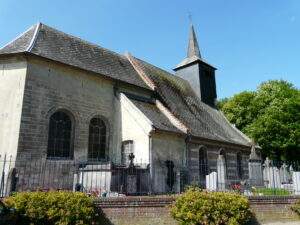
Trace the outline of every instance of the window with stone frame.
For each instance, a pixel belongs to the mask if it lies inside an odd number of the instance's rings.
[[[127,140],[122,142],[122,146],[121,161],[122,165],[129,165],[130,163],[129,156],[131,153],[134,154],[134,144],[133,140]]]
[[[59,159],[62,158],[62,159],[67,158],[72,158],[73,156],[73,129],[72,120],[69,113],[60,110],[52,114],[49,121],[48,147],[47,148],[47,158]]]
[[[95,117],[90,120],[89,129],[89,133],[88,154],[88,160],[93,161],[99,161],[106,160],[107,158],[106,152],[107,144],[107,128],[105,123],[102,119],[98,117]]]
[[[208,173],[209,172],[208,169],[208,164],[207,149],[204,147],[200,147],[199,152],[199,171],[200,177],[204,177],[205,179],[205,177]]]
[[[237,158],[237,174],[238,178],[242,179],[243,177],[243,170],[242,159],[242,155],[239,151],[236,156]]]
[[[222,148],[221,147],[219,154],[219,155],[223,157],[224,167],[226,175],[226,179],[228,175],[227,172],[228,167],[227,162],[227,158],[225,150]]]

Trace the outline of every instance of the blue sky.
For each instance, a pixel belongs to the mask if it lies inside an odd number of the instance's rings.
[[[244,90],[254,90],[260,82],[272,79],[283,79],[291,82],[299,88],[300,84],[300,0],[251,0],[246,1],[236,0],[175,0],[171,1],[155,0],[75,0],[71,1],[53,0],[49,1],[37,0],[0,0],[0,47],[5,44],[32,25],[39,21],[63,31],[72,34],[120,53],[129,52],[138,57],[169,71],[185,57],[189,26],[188,13],[191,12],[198,39],[202,56],[207,61],[218,68],[216,79],[219,98],[227,97]]]

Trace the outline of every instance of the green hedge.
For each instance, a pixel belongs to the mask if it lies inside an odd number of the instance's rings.
[[[235,193],[217,192],[210,192],[202,191],[198,188],[189,188],[187,191],[177,198],[171,209],[171,216],[178,221],[183,225],[190,225],[194,224],[199,225],[240,225],[245,224],[251,219],[252,215],[250,208],[248,199],[245,197]]]
[[[90,197],[82,193],[76,192],[51,191],[49,192],[25,192],[17,193],[14,195],[5,199],[5,204],[16,209],[18,214],[22,216],[22,225],[28,225],[26,224],[35,225],[87,225],[96,224],[95,222],[98,216],[93,204],[93,199]]]

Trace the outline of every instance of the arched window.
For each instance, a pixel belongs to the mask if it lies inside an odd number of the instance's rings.
[[[89,136],[88,155],[88,159],[91,160],[103,160],[107,158],[106,153],[106,148],[107,129],[105,123],[102,119],[98,117],[95,117],[91,119],[89,126]]]
[[[217,168],[218,184],[218,188],[221,190],[225,190],[226,186],[228,185],[227,182],[227,169],[226,154],[224,149],[220,149],[219,154],[217,161]]]
[[[222,148],[221,148],[219,152],[219,159],[221,163],[222,164],[223,164],[225,172],[226,174],[227,170],[227,159],[225,150]],[[226,175],[227,177],[227,174]]]
[[[208,169],[208,163],[207,150],[203,145],[199,150],[199,174],[200,180],[199,180],[201,188],[205,188],[205,184],[206,174],[207,176],[209,172]]]
[[[239,151],[237,154],[237,172],[238,178],[242,179],[241,178],[243,177],[243,173],[242,160],[242,155]]]
[[[225,166],[227,164],[226,159],[226,154],[224,149],[222,147],[219,152],[219,155],[222,156],[223,160],[224,158]]]
[[[47,150],[47,158],[72,158],[73,156],[72,129],[72,121],[70,117],[66,112],[62,111],[58,111],[51,115],[49,123],[48,147]]]

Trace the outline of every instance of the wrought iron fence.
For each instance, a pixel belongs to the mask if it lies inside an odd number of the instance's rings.
[[[99,196],[110,196],[143,195],[169,193],[177,193],[183,191],[186,186],[192,185],[212,191],[235,191],[249,195],[281,195],[300,194],[300,172],[282,162],[280,163],[267,160],[263,165],[263,178],[264,184],[256,188],[247,173],[240,172],[236,173],[222,164],[213,165],[200,163],[197,167],[193,168],[182,167],[178,168],[172,161],[164,161],[153,170],[148,163],[138,162],[140,163],[133,162],[133,158],[124,164],[118,164],[107,161],[100,162],[96,161],[51,160],[32,155],[14,158],[11,156],[4,155],[0,157],[0,197],[8,195],[12,192],[18,191],[51,190],[67,190],[80,191]],[[161,184],[161,191],[155,191]]]
[[[263,162],[263,173],[264,187],[257,191],[264,195],[289,195],[293,194],[300,195],[300,162],[295,162],[275,161],[267,159]]]
[[[114,164],[110,162],[96,162],[94,161],[76,162],[69,160],[49,160],[33,156],[28,156],[13,160],[11,156],[0,157],[0,197],[6,196],[12,192],[18,191],[51,190],[67,190],[80,191],[99,196],[112,195],[144,195],[150,193],[150,186],[149,165],[142,163],[138,163],[127,165]]]

